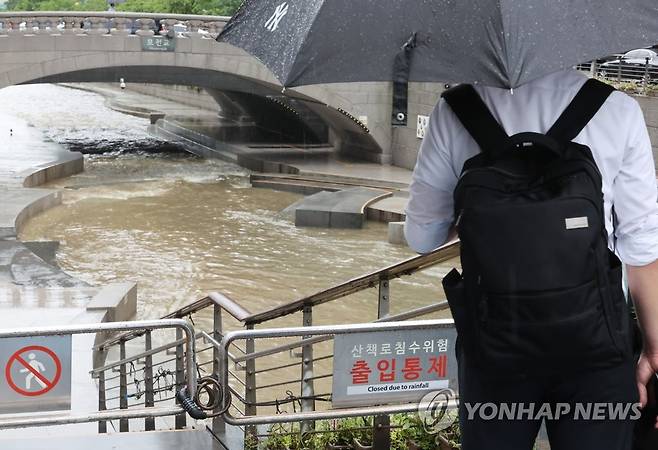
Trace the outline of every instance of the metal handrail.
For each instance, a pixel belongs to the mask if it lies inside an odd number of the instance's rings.
[[[312,345],[326,341],[331,340],[334,336],[318,336],[284,344],[275,346],[256,352],[246,354],[242,356],[233,357],[233,362],[237,364],[250,360],[268,356],[308,345]],[[402,321],[423,316],[429,313],[447,309],[449,306],[447,301],[431,305],[379,319],[371,323],[380,323]]]
[[[31,417],[0,420],[0,429],[36,427],[55,425],[63,425],[105,421],[125,419],[153,418],[176,415],[185,412],[181,406],[163,408],[153,407],[127,410],[117,411],[110,410],[91,414],[58,416],[52,417]]]
[[[180,319],[161,319],[159,320],[136,321],[126,322],[116,322],[62,326],[36,327],[2,330],[0,330],[0,339],[9,338],[44,336],[50,336],[97,333],[130,330],[151,330],[158,329],[175,328],[183,330],[186,336],[185,342],[186,346],[186,365],[189,376],[187,386],[190,392],[196,392],[196,377],[194,376],[196,369],[196,358],[195,354],[196,342],[194,329],[187,321]]]
[[[228,311],[228,309],[225,309],[229,303],[236,304],[222,293],[215,296],[211,295],[186,305],[179,309],[161,317],[161,320],[172,319],[179,319],[189,316],[215,304]],[[136,332],[124,333],[106,340],[98,344],[93,347],[94,350],[101,350],[118,344],[123,341],[127,341],[140,336],[144,333],[136,330]],[[240,308],[245,312],[244,308]]]
[[[274,338],[310,336],[330,336],[375,331],[398,331],[422,328],[449,327],[454,326],[454,321],[447,319],[425,320],[406,322],[397,322],[301,327],[274,329],[246,330],[235,331],[227,333],[220,344],[224,350],[222,370],[219,376],[223,386],[229,386],[228,358],[225,352],[235,340],[252,340],[268,338]],[[234,417],[227,410],[223,416],[227,424],[239,426],[296,422],[360,416],[370,416],[417,411],[419,407],[430,407],[430,404],[407,403],[408,404],[347,408],[338,410],[316,411],[310,411],[298,413],[261,416]],[[457,402],[452,400],[447,407],[456,408]],[[227,409],[229,405],[223,404]]]
[[[374,416],[397,414],[414,412],[424,410],[429,410],[437,405],[427,402],[420,402],[415,404],[408,404],[377,406],[357,408],[348,408],[337,410],[314,411],[298,413],[281,414],[265,416],[253,416],[235,417],[227,411],[223,416],[226,423],[236,426],[243,426],[310,421],[348,418],[351,417]],[[448,410],[454,410],[458,408],[458,400],[451,400],[446,405]]]
[[[212,305],[216,305],[228,313],[239,322],[246,324],[257,324],[300,311],[306,306],[314,306],[348,296],[356,292],[373,287],[379,282],[413,274],[451,259],[459,255],[459,241],[452,241],[429,253],[413,257],[395,264],[344,282],[330,288],[311,295],[262,312],[253,314],[237,302],[226,295],[218,292],[214,292],[203,298],[187,305],[162,317],[164,319],[185,317],[198,312]],[[122,334],[95,345],[94,350],[101,350],[140,336],[140,332]],[[404,320],[432,312],[436,305],[431,305],[396,316],[396,320]],[[402,319],[403,314],[408,317]]]
[[[233,317],[240,322],[244,322],[253,315],[248,310],[237,303],[225,295],[218,292],[214,292],[209,294],[208,298],[212,299],[213,301],[225,311],[229,313]]]
[[[137,361],[147,356],[151,356],[161,352],[169,350],[178,346],[186,342],[186,337],[155,348],[114,362],[101,367],[97,367],[90,371],[90,374],[97,375],[102,372],[119,367],[122,365]],[[195,333],[195,339],[198,340],[202,338],[206,339],[211,336],[204,332]],[[212,346],[195,350],[197,355],[213,348]],[[160,361],[161,364],[175,360],[176,356],[170,360]]]
[[[441,263],[459,255],[459,241],[452,241],[429,253],[414,257],[395,264],[358,277],[292,302],[258,313],[246,316],[240,314],[234,315],[231,310],[244,309],[238,304],[219,293],[211,293],[209,297],[225,297],[226,303],[218,304],[233,316],[237,320],[246,324],[255,325],[287,315],[302,311],[304,307],[318,305],[339,299],[365,289],[373,287],[379,282],[394,279],[406,275],[410,275]]]
[[[195,333],[192,325],[182,319],[165,319],[163,320],[153,320],[126,322],[117,322],[75,325],[40,327],[0,330],[0,339],[15,338],[72,335],[135,330],[150,331],[158,329],[176,329],[184,332],[186,351],[184,356],[187,376],[181,380],[189,392],[196,392],[197,387],[196,368],[196,344]],[[93,422],[103,422],[109,420],[127,420],[133,418],[149,418],[181,414],[185,412],[182,407],[173,407],[171,408],[148,408],[141,410],[125,410],[114,412],[99,412],[73,416],[69,415],[38,418],[30,417],[0,420],[0,429],[7,428],[13,428]]]
[[[250,426],[254,423],[272,423],[315,420],[325,417],[326,412],[316,412],[313,405],[304,405],[305,399],[316,398],[312,387],[302,387],[302,413],[298,415],[282,415],[253,419],[257,407],[266,405],[256,401],[255,393],[269,387],[299,382],[306,383],[330,377],[330,374],[314,374],[310,365],[315,359],[308,349],[318,343],[332,339],[338,332],[336,327],[329,327],[333,332],[317,333],[318,327],[311,327],[310,312],[314,306],[329,302],[379,285],[379,308],[377,321],[363,326],[370,327],[399,327],[401,322],[449,308],[447,302],[442,301],[393,315],[389,315],[388,305],[390,280],[422,271],[459,255],[459,241],[453,241],[427,254],[417,256],[349,280],[326,290],[269,310],[254,314],[226,295],[216,292],[182,307],[163,317],[170,320],[193,315],[209,307],[214,307],[214,330],[212,334],[201,332],[202,337],[215,348],[212,362],[214,370],[238,380],[245,389],[245,396],[235,395],[245,406],[246,419],[236,418],[227,413],[224,419],[226,423],[241,426]],[[247,333],[259,333],[252,331],[255,324],[293,313],[304,311],[304,327],[288,329],[293,332],[304,331],[295,342],[255,351],[253,338],[247,339],[247,348],[240,357],[229,353],[216,341],[224,334],[221,323],[221,313],[225,312],[247,327]],[[303,360],[307,365],[301,380],[287,381],[266,386],[257,386],[254,377],[256,373],[254,363],[259,358],[281,353],[302,347]],[[359,415],[386,414],[414,410],[414,405],[394,405],[381,408],[355,408],[339,412],[344,417]],[[143,357],[147,357],[182,343],[180,337],[176,341],[154,349],[148,348],[142,353],[95,369],[94,374],[114,368]],[[94,347],[103,351],[112,346],[143,335],[144,331],[134,330],[111,338]],[[246,370],[245,382],[229,370],[229,361]],[[233,391],[227,381],[224,385],[228,391]],[[227,405],[219,410],[229,410]],[[228,344],[238,347],[235,342]],[[184,380],[178,381],[181,386]]]

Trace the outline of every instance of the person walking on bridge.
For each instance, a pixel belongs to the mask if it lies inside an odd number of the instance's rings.
[[[541,422],[545,419],[552,450],[630,450],[634,421],[647,401],[646,386],[658,370],[658,205],[655,166],[648,132],[640,105],[631,97],[570,69],[539,78],[513,89],[463,85],[446,91],[431,115],[414,171],[406,213],[405,234],[409,246],[419,253],[427,253],[460,234],[463,274],[453,270],[443,281],[458,332],[459,392],[463,450],[485,449],[532,450]],[[621,262],[625,265],[629,289],[643,335],[642,355],[633,354],[629,308],[622,291]],[[485,419],[476,410],[481,404],[520,405],[522,414]],[[592,415],[598,404],[620,406],[621,414]],[[546,404],[552,414],[532,414],[529,405],[536,409]]]

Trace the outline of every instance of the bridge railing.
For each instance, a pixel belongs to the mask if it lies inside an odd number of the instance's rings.
[[[148,36],[158,34],[164,35],[173,30],[177,35],[190,36],[201,36],[216,37],[230,18],[225,16],[182,15],[176,14],[117,12],[59,12],[55,11],[23,12],[0,12],[0,35],[10,35],[17,34],[24,35],[47,34],[51,35],[64,34],[99,34]]]

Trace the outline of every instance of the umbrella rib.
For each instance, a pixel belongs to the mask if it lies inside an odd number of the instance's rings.
[[[512,80],[510,78],[510,69],[511,63],[509,60],[509,50],[507,40],[507,32],[508,24],[505,18],[506,16],[503,10],[504,4],[504,0],[497,0],[499,15],[500,13],[500,20],[502,33],[501,40],[501,45],[502,53],[501,57],[502,71],[504,73],[508,87],[512,88],[513,86]]]

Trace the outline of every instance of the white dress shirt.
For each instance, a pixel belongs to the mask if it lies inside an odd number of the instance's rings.
[[[655,169],[650,140],[641,108],[633,98],[615,90],[590,122],[574,140],[589,147],[602,174],[606,222],[610,248],[614,248],[623,262],[630,265],[642,266],[658,260],[658,194]],[[405,236],[410,247],[420,253],[429,252],[444,243],[454,220],[453,192],[465,161],[481,150],[461,124],[445,101],[441,99],[431,115],[425,137],[422,143],[410,188],[410,197],[406,211]],[[506,89],[476,86],[477,91],[494,116],[510,136],[520,132],[533,132],[546,133],[575,96],[586,80],[586,76],[573,70],[566,70],[549,75],[521,86],[512,92]],[[613,204],[617,220],[614,236],[611,212]]]

